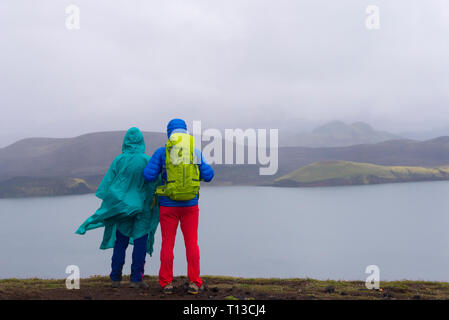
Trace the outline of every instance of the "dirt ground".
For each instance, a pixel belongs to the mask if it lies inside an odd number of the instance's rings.
[[[93,277],[80,280],[80,290],[68,290],[65,286],[65,280],[19,279],[8,279],[0,280],[0,299],[64,300],[68,299],[95,300],[162,300],[184,300],[193,299],[206,300],[270,300],[274,299],[297,300],[315,300],[319,299],[334,300],[361,299],[367,300],[414,299],[449,299],[449,283],[439,282],[404,281],[382,282],[379,290],[367,290],[363,281],[322,281],[310,279],[248,279],[228,277],[208,276],[203,277],[205,284],[205,290],[197,295],[193,296],[186,293],[188,281],[185,277],[176,277],[174,282],[175,290],[173,295],[167,296],[163,294],[155,277],[145,276],[144,281],[149,284],[150,289],[136,289],[128,287],[129,278],[125,277],[120,288],[114,289],[110,287],[110,280],[106,277]]]

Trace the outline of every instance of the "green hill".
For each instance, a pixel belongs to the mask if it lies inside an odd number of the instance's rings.
[[[279,186],[285,186],[298,187],[355,185],[401,182],[444,180],[449,180],[449,167],[427,168],[422,167],[400,166],[384,166],[366,163],[362,163],[345,161],[326,161],[322,162],[316,162],[296,170],[275,180],[274,185]]]
[[[94,188],[89,185],[85,180],[77,178],[44,178],[22,177],[17,177],[0,182],[0,198],[30,197],[39,196],[55,196],[79,194],[84,194],[93,192]]]

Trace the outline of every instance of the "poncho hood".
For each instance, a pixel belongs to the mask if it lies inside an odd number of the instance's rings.
[[[122,147],[122,152],[125,153],[145,153],[145,143],[144,138],[142,133],[138,128],[134,127],[133,127],[129,129],[125,135]]]

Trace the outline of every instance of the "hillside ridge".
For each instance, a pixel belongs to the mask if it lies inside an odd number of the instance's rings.
[[[433,168],[428,168],[412,166],[385,166],[372,164],[347,161],[322,161],[305,166],[279,178],[274,181],[275,186],[305,187],[324,186],[364,185],[369,184],[404,182],[432,181],[439,180],[449,180],[449,166],[444,166]]]

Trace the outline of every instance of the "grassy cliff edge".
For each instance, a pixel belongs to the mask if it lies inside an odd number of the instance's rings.
[[[159,299],[201,299],[224,300],[268,300],[275,299],[298,300],[360,300],[383,300],[387,299],[410,300],[428,299],[437,300],[449,299],[449,283],[445,282],[410,281],[382,281],[380,290],[367,289],[363,281],[345,281],[302,279],[272,279],[260,278],[250,279],[219,276],[204,276],[206,289],[197,296],[191,296],[186,294],[188,279],[184,277],[175,277],[175,291],[173,295],[168,297],[162,294],[156,276],[145,276],[144,280],[149,284],[150,289],[136,289],[128,288],[129,277],[125,277],[121,288],[111,289],[109,278],[98,276],[80,280],[80,290],[68,290],[65,286],[65,280],[19,279],[6,279],[0,280],[0,300],[7,299],[75,299],[100,300],[130,299],[134,300]]]

